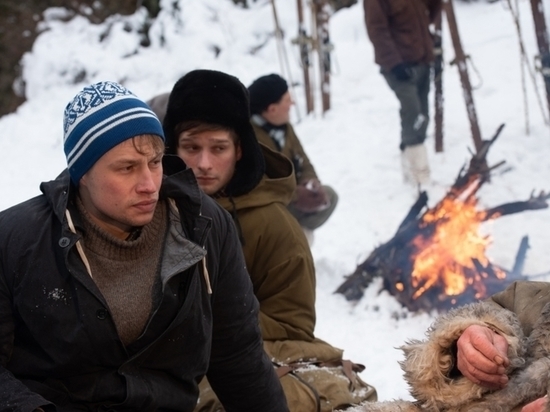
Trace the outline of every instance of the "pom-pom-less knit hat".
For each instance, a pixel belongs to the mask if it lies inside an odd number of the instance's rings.
[[[164,140],[164,136],[162,126],[156,115],[152,112],[148,105],[123,86],[115,82],[106,81],[90,85],[81,90],[65,108],[63,125],[64,131],[64,148],[71,180],[77,185],[82,177],[95,163],[102,156],[111,149],[122,142],[133,137],[146,134],[157,135]]]
[[[250,99],[250,110],[252,114],[260,114],[271,104],[278,102],[288,90],[288,85],[285,79],[275,73],[257,78],[248,88]]]

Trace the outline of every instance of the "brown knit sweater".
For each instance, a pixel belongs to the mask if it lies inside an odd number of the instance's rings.
[[[106,301],[122,342],[126,346],[132,343],[141,335],[152,312],[159,302],[161,294],[160,267],[161,252],[167,227],[167,211],[165,202],[159,202],[152,221],[141,229],[140,233],[131,240],[121,240],[116,238],[102,229],[94,223],[79,199],[76,204],[82,217],[84,227],[83,242],[84,252],[90,264],[92,277]]]

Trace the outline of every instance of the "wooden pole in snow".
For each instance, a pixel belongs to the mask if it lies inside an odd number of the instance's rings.
[[[458,68],[468,115],[472,136],[476,150],[478,152],[482,145],[482,140],[473,98],[472,90],[467,68],[466,56],[464,53],[459,35],[458,28],[454,12],[452,0],[443,0],[443,7],[448,23],[453,45],[455,52],[455,58],[454,62]]]

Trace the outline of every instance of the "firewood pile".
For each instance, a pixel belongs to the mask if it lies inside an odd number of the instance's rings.
[[[356,301],[362,298],[364,291],[375,278],[382,277],[383,289],[388,291],[405,307],[412,311],[443,311],[453,307],[487,297],[503,289],[513,281],[526,278],[522,273],[528,245],[528,236],[522,238],[513,268],[508,270],[491,263],[485,255],[486,248],[490,242],[488,238],[480,235],[478,229],[484,221],[519,212],[547,208],[550,195],[544,192],[532,194],[528,200],[508,203],[484,210],[478,210],[476,194],[482,185],[489,180],[491,172],[505,163],[503,161],[489,168],[486,161],[487,152],[499,135],[504,125],[501,125],[491,140],[484,141],[480,150],[472,156],[468,166],[461,169],[454,183],[443,198],[432,208],[427,207],[428,197],[426,192],[422,192],[402,222],[393,238],[373,250],[364,262],[360,263],[335,292],[342,294],[350,301]]]

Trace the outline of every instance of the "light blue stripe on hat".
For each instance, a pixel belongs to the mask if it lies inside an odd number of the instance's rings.
[[[143,117],[148,117],[157,119],[155,114],[149,110],[139,107],[137,108],[132,108],[120,113],[118,113],[106,119],[98,124],[83,135],[79,140],[75,146],[67,156],[68,163],[69,167],[79,158],[84,150],[96,139],[101,138],[102,135],[111,129],[126,121],[131,121]]]
[[[102,82],[84,88],[66,107],[64,121],[64,148],[71,178],[77,186],[82,176],[106,153],[114,147],[128,139],[141,135],[157,135],[164,141],[164,133],[159,120],[146,103],[138,98],[122,86],[112,82]]]

